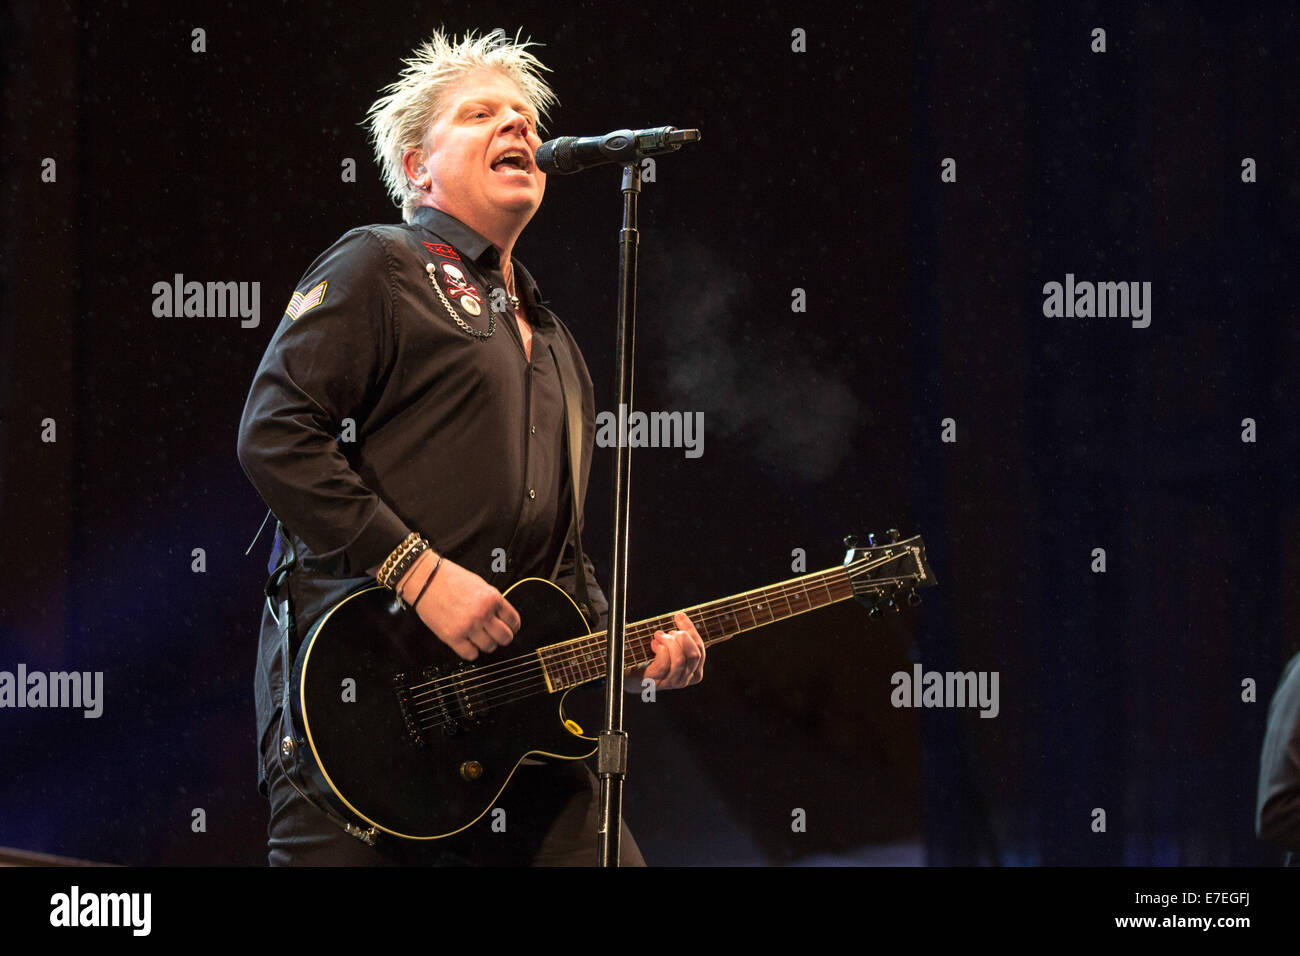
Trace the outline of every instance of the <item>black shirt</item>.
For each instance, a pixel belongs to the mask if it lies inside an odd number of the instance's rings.
[[[520,577],[543,576],[573,591],[573,560],[566,542],[571,518],[562,393],[550,347],[568,349],[579,375],[584,427],[580,496],[585,496],[594,431],[594,396],[589,374],[571,334],[543,303],[534,279],[515,261],[516,288],[533,328],[530,362],[504,291],[497,252],[488,240],[447,214],[422,206],[409,224],[368,226],[351,230],[317,259],[302,278],[255,374],[240,424],[237,455],[250,480],[287,530],[301,562],[288,578],[300,640],[318,616],[360,584],[412,530],[424,535],[436,550],[502,590]],[[256,688],[258,723],[264,737],[274,719],[286,670],[275,624],[264,613]],[[604,616],[608,608],[587,562],[592,605]]]

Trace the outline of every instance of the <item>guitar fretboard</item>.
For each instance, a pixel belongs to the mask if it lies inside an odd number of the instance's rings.
[[[707,645],[765,625],[854,597],[854,589],[848,568],[842,566],[684,609]],[[559,691],[605,677],[605,651],[607,632],[599,632],[540,648],[538,652],[550,690]],[[625,625],[625,663],[628,670],[654,659],[650,644],[655,632],[676,630],[673,615],[668,614]]]

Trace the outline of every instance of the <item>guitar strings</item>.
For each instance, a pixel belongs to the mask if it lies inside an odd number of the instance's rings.
[[[461,686],[466,706],[464,714],[439,714],[440,706],[459,692],[455,687],[448,688],[435,699],[415,708],[421,727],[428,729],[462,717],[474,718],[485,712],[518,700],[534,697],[548,692],[542,665],[535,661],[508,679],[498,679],[491,681],[465,681]],[[592,675],[556,689],[565,689],[569,686],[577,686],[602,677],[600,665],[604,665],[604,644],[592,648],[587,660],[596,666]],[[653,655],[642,656],[633,648],[628,649],[632,651],[630,669],[653,660]]]
[[[440,709],[448,699],[463,694],[471,705],[489,709],[546,691],[544,662],[534,657],[524,660],[495,664],[480,668],[467,677],[452,675],[414,686],[422,689],[412,696],[417,715],[423,718]],[[757,627],[770,622],[758,621],[757,608],[785,598],[794,615],[828,605],[812,605],[801,611],[794,611],[788,599],[792,594],[801,593],[806,597],[810,588],[826,587],[831,604],[854,596],[856,589],[838,599],[831,594],[830,585],[854,584],[852,578],[873,567],[898,560],[906,554],[886,557],[819,573],[823,580],[816,582],[813,575],[766,588],[745,592],[724,607],[732,608],[701,615],[695,626],[707,633],[713,625],[729,617],[734,625],[736,611],[750,610]],[[604,658],[607,645],[607,630],[558,643],[579,645],[552,662],[559,678],[579,678],[573,686],[603,677]],[[652,660],[653,654],[643,659],[635,655],[656,631],[671,630],[674,615],[661,615],[628,627],[624,639],[634,653],[632,668]],[[882,578],[870,582],[876,586],[885,586],[914,578]],[[767,599],[756,605],[749,601],[749,595],[762,593]],[[733,636],[741,631],[731,631],[721,636]],[[687,613],[709,605],[686,609]]]
[[[535,671],[544,664],[534,657],[480,667],[465,678],[452,675],[414,686],[410,689],[426,688],[413,695],[413,699],[423,702],[437,695],[443,685],[457,684],[458,688],[482,689],[511,677],[521,669]],[[585,648],[575,647],[550,662],[563,677],[577,676],[585,679],[596,679],[604,675],[578,670],[594,661],[593,653],[603,660],[608,632],[602,631],[547,646],[553,648],[568,644],[579,645],[586,644]],[[672,618],[666,614],[629,626],[626,637],[630,643],[656,631],[671,629]],[[724,618],[735,616],[731,610],[697,616],[697,627],[708,633],[711,625]],[[722,635],[705,639],[715,641],[767,623],[756,620],[754,625],[736,630],[729,627],[722,628]],[[907,579],[888,578],[875,580],[876,585],[884,585]],[[836,598],[827,589],[831,604],[846,599],[852,594]],[[796,591],[785,588],[776,598],[788,597]],[[828,605],[812,605],[805,610],[792,612],[797,614]],[[827,581],[831,584],[842,584],[842,581]],[[740,607],[733,602],[732,607]]]
[[[463,693],[470,702],[487,709],[527,696],[545,692],[543,663],[535,658],[519,661],[507,662],[482,668],[469,677],[448,676],[419,686],[431,688],[413,696],[420,706],[416,712],[423,718],[453,696]],[[573,686],[601,678],[607,639],[605,631],[560,643],[586,644],[582,649],[575,648],[556,670],[561,678],[578,677]],[[647,635],[666,628],[657,626],[655,622],[672,620],[665,615],[630,627],[625,638],[628,644],[643,643]],[[706,614],[699,618],[707,633],[708,626],[728,614]],[[905,581],[911,578],[881,578],[872,582],[878,586]],[[632,667],[653,659],[652,654],[643,659],[634,655]],[[795,592],[783,585],[777,597],[786,597]],[[830,604],[854,596],[852,592],[839,598],[832,597]],[[836,572],[835,579],[827,578],[827,583],[843,584]],[[510,692],[527,687],[522,695]],[[812,610],[828,605],[815,605],[805,610]],[[640,648],[629,647],[635,654]],[[756,626],[772,622],[756,622]],[[734,636],[738,630],[724,636]],[[483,676],[490,671],[491,678]]]
[[[625,637],[640,637],[658,630],[672,630],[673,615],[660,615],[628,626]],[[535,657],[485,666],[474,670],[474,676],[481,677],[490,674],[495,677],[518,667],[534,667],[542,665]],[[557,647],[567,644],[580,644],[584,642],[593,647],[604,648],[607,642],[607,630],[593,634],[585,635],[551,645],[541,650]],[[701,626],[707,631],[711,625],[729,616],[734,616],[734,610],[701,615],[694,622],[699,630]],[[413,685],[412,689],[426,687],[436,689],[436,685],[457,681],[457,675],[450,675],[419,685]],[[828,575],[825,585],[844,583],[838,579],[843,575],[843,569],[820,573]],[[786,588],[776,597],[785,597],[797,591],[806,592],[807,588],[796,585],[791,588]],[[738,600],[727,606],[743,611]],[[831,596],[828,588],[829,603],[835,603],[838,599]],[[687,609],[686,613],[707,606],[703,605]],[[576,662],[579,658],[570,651],[570,659]],[[425,696],[433,691],[426,691],[413,697]],[[553,663],[558,665],[566,662],[558,658]],[[754,607],[747,599],[748,610],[753,611]],[[729,631],[724,629],[724,633],[739,633],[736,631]],[[830,575],[834,575],[837,580],[831,580]],[[761,623],[769,623],[756,621],[755,627]],[[770,600],[762,603],[772,604]],[[658,622],[664,622],[662,627]]]
[[[542,693],[545,689],[535,681],[546,671],[543,662],[533,657],[524,660],[491,665],[477,670],[473,676],[459,678],[453,675],[415,686],[429,688],[412,696],[423,708],[417,712],[423,716],[455,694],[475,695],[484,707],[498,706],[507,699],[500,694],[522,686],[531,687],[528,693]],[[607,640],[607,631],[559,643],[587,646],[569,652],[568,657],[555,660],[557,675],[563,678],[580,677],[573,686],[603,677],[601,671]],[[671,616],[662,615],[630,627],[626,638],[629,644],[642,643],[647,635],[671,627]],[[843,584],[846,578],[865,569],[847,567],[824,572],[823,585]],[[797,591],[808,591],[801,583],[809,579],[796,579],[778,586],[780,591],[763,590],[767,594],[786,598]],[[735,616],[730,612],[701,615],[699,625],[707,632],[710,626],[725,617]],[[875,579],[873,584],[880,586],[912,579],[908,578]],[[827,588],[832,603],[849,598],[854,592],[835,599]],[[631,667],[652,660],[652,655],[643,660],[636,657]],[[898,555],[878,560],[877,565],[896,560]],[[731,631],[723,636],[732,636],[740,631]],[[503,687],[497,686],[508,680],[512,682]],[[755,627],[768,623],[756,621]],[[587,667],[592,667],[592,673],[585,672]],[[739,609],[737,601],[730,605]],[[663,627],[657,626],[659,621],[665,622]]]
[[[533,688],[529,693],[545,693],[544,681],[538,683],[545,671],[544,662],[533,656],[524,659],[481,667],[465,678],[452,675],[412,687],[429,688],[412,695],[417,715],[424,716],[458,694],[473,695],[485,707],[499,706],[503,702],[502,691],[510,691],[523,685]],[[607,640],[607,630],[558,643],[576,645],[551,662],[559,678],[579,677],[579,668],[585,669],[602,663]],[[625,642],[630,645],[642,644],[658,630],[671,630],[672,615],[660,615],[626,628]],[[820,573],[827,575],[817,587],[826,586],[830,603],[849,598],[853,592],[837,599],[831,594],[830,585],[842,585],[848,577],[844,568]],[[712,625],[729,616],[734,620],[734,611],[720,611],[701,615],[694,623],[708,633]],[[808,589],[801,584],[802,578],[774,587],[780,590],[763,591],[778,599],[797,592],[806,593]],[[584,674],[581,683],[604,676],[600,673]],[[653,659],[652,655],[644,659],[635,658],[632,667]],[[737,610],[742,610],[739,600],[727,605]],[[757,607],[745,598],[745,603],[752,613]],[[755,626],[763,623],[755,616]],[[771,599],[760,604],[773,604]],[[501,688],[502,681],[511,681]],[[632,646],[634,652],[640,648]]]

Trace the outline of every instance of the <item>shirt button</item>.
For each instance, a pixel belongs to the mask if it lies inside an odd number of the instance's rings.
[[[535,434],[536,432],[536,426],[531,424],[530,429],[530,434]]]
[[[530,499],[536,499],[536,493],[534,489],[529,489],[528,495]]]

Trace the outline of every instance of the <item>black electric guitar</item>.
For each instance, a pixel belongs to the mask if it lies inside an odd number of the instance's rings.
[[[291,671],[291,724],[281,744],[287,772],[357,836],[373,841],[377,831],[412,840],[442,839],[469,827],[493,806],[523,758],[529,755],[572,760],[594,755],[600,710],[595,708],[591,724],[579,725],[564,709],[569,690],[604,677],[606,633],[591,633],[572,599],[552,583],[536,578],[519,581],[504,593],[520,615],[523,626],[509,645],[470,663],[459,658],[387,589],[374,584],[352,593],[323,615],[304,640]],[[785,618],[857,596],[873,606],[873,613],[903,600],[919,604],[916,589],[936,584],[920,536],[873,547],[849,549],[843,565],[685,609],[707,646]],[[657,630],[674,630],[671,614],[625,625],[626,661],[629,669],[654,659],[649,643]]]

